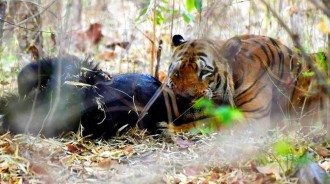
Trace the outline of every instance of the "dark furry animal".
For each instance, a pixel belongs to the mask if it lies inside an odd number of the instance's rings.
[[[77,131],[80,123],[83,128],[82,134],[85,136],[89,135],[93,138],[108,138],[114,136],[121,128],[126,129],[137,124],[139,128],[146,129],[152,133],[157,133],[159,129],[159,122],[167,122],[177,119],[176,123],[183,123],[196,120],[191,116],[195,111],[189,101],[179,97],[173,97],[165,90],[161,90],[161,83],[151,76],[143,74],[122,74],[111,77],[108,73],[101,71],[95,63],[87,60],[83,61],[73,56],[62,56],[64,57],[49,58],[43,59],[36,62],[30,63],[21,70],[18,76],[18,96],[12,95],[6,103],[2,104],[3,126],[5,130],[9,130],[15,133],[24,133],[41,134],[47,137],[54,137],[70,131]],[[178,114],[185,112],[185,113],[178,118]],[[171,100],[165,100],[167,96]],[[145,108],[148,103],[148,109]],[[155,96],[156,93],[160,94]]]

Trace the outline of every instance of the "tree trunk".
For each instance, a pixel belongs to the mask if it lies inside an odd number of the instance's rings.
[[[0,47],[2,47],[3,30],[4,22],[6,16],[6,12],[7,2],[2,0],[1,2],[0,0],[0,20],[1,18],[0,23]]]
[[[330,9],[330,1],[328,0],[322,0],[323,3],[328,10]]]
[[[34,55],[35,51],[32,51],[32,60],[37,59],[36,57],[42,56],[43,40],[42,35],[40,31],[42,26],[42,21],[39,10],[39,0],[33,0],[28,2],[24,1],[10,1],[9,15],[11,15],[12,22],[15,24],[15,31],[18,40],[19,46],[22,52],[31,52],[30,48],[37,48],[37,55]]]

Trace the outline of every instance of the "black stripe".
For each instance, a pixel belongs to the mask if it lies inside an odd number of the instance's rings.
[[[253,41],[258,45],[259,45],[262,50],[265,54],[267,58],[267,65],[270,66],[270,60],[266,47],[261,43],[257,41]],[[267,67],[266,65],[265,67]]]
[[[179,52],[177,55],[177,57],[181,57],[182,56],[184,52]]]
[[[301,64],[298,64],[298,69],[296,75],[294,79],[294,81],[295,79],[293,88],[290,99],[292,102],[293,100],[296,89],[297,85],[298,85],[299,77],[302,67]]]
[[[221,79],[220,75],[218,73],[216,76],[216,81],[219,80],[216,85],[215,88],[216,89],[218,89],[220,86],[222,80]]]
[[[258,108],[250,110],[240,110],[244,113],[254,113],[260,111],[260,112],[269,111],[267,113],[271,112],[269,110],[269,108],[271,104],[271,103],[270,101],[266,107],[262,106]]]
[[[267,47],[270,52],[272,57],[271,56],[272,59],[269,63],[270,68],[272,71],[275,61],[275,57],[274,52],[273,52],[268,44],[266,44]]]
[[[206,56],[208,55],[203,52],[198,52],[197,55],[201,57],[208,57]]]
[[[269,103],[268,104],[263,110],[259,111],[259,116],[253,118],[256,119],[260,119],[270,115],[271,111],[270,109],[272,104],[271,102]],[[264,112],[266,113],[263,113]]]
[[[252,85],[251,85],[237,96],[236,96],[235,100],[236,99],[235,101],[238,101],[242,98],[239,98],[243,95],[255,85],[256,85],[256,84],[260,79],[267,71],[268,70],[262,70],[262,72],[256,79],[253,83]],[[259,61],[261,59],[257,56],[256,56]]]
[[[204,58],[200,57],[200,61],[201,59],[204,63],[205,65],[206,63],[206,62]]]
[[[238,81],[234,83],[234,88],[235,90],[239,88],[241,86],[243,82],[244,76],[241,76]]]
[[[280,58],[279,68],[278,72],[279,70],[280,79],[284,78],[283,77],[284,71],[283,72],[284,68],[284,56],[281,49],[278,44],[277,41],[272,38],[269,38],[270,40],[277,49],[279,58]]]
[[[247,110],[240,110],[244,113],[254,113],[259,111],[263,109],[263,106],[255,109]]]
[[[225,94],[227,90],[227,76],[228,78],[227,74],[228,75],[226,71],[224,74],[224,76],[225,82],[223,88]],[[225,95],[224,94],[224,96],[225,96]],[[224,99],[223,98],[223,100],[224,100]]]
[[[239,107],[252,101],[257,98],[257,97],[260,93],[267,85],[264,85],[256,91],[255,92],[254,96],[251,98],[245,101],[238,105],[236,106]]]
[[[215,69],[214,68],[208,65],[206,65],[205,68],[207,68],[211,70]]]
[[[242,98],[239,98],[246,93],[248,91],[255,85],[257,84],[257,80],[256,80],[252,83],[253,84],[249,86],[249,87],[239,94],[238,95],[235,99],[237,99],[234,101],[238,101]]]

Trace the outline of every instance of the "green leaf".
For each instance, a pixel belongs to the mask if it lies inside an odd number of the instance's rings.
[[[166,13],[170,13],[172,11],[168,8],[160,5],[158,5],[159,10],[160,10]]]
[[[306,154],[302,156],[297,159],[295,164],[301,167],[302,166],[304,166],[312,162],[313,160],[314,159],[310,157]]]
[[[234,121],[242,119],[243,117],[242,113],[237,109],[230,107],[221,107],[217,109],[216,109],[214,113],[215,117],[224,125],[226,126],[230,126]]]
[[[197,100],[193,106],[196,109],[203,109],[203,110],[206,115],[210,115],[212,114],[215,107],[214,108],[214,104],[212,100],[205,98],[199,98],[201,99]]]
[[[320,68],[321,71],[326,71],[328,67],[328,64],[324,53],[323,52],[319,52],[317,53],[317,57],[316,64],[318,68]]]
[[[191,20],[193,20],[193,16],[191,14],[187,13],[183,13],[182,15],[184,19],[184,20],[186,23],[190,23]]]
[[[139,15],[135,20],[135,22],[138,22],[142,16],[144,16],[146,14],[148,7],[145,8],[141,11]]]
[[[313,71],[306,71],[302,73],[303,77],[311,77],[315,75],[315,72]]]
[[[179,14],[179,11],[178,10],[174,10],[170,12],[172,13],[171,14],[175,15]]]
[[[195,0],[195,7],[200,14],[202,11],[202,0]]]
[[[156,14],[156,24],[159,25],[160,25],[166,21],[166,19],[165,19],[160,11],[157,11]]]
[[[322,62],[326,62],[326,58],[324,54],[322,53],[324,52],[319,52],[317,53],[318,59]]]
[[[285,141],[278,141],[280,142],[276,142],[273,146],[273,150],[276,151],[274,152],[281,156],[287,156],[292,154],[294,149],[294,147],[287,142]]]
[[[214,104],[212,100],[205,98],[201,98],[197,100],[194,105],[194,108],[200,108],[204,107],[209,108],[213,108],[214,106]]]
[[[190,13],[195,7],[195,1],[193,0],[186,0],[186,8],[188,13]]]

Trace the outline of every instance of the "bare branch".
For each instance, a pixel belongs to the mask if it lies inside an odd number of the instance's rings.
[[[163,41],[161,40],[160,39],[158,48],[157,53],[155,72],[155,78],[158,79],[159,79],[159,73],[160,61],[161,53],[163,45]]]
[[[302,46],[300,42],[299,37],[297,34],[292,32],[289,28],[274,10],[265,0],[260,0],[268,9],[278,21],[278,22],[285,30],[289,35],[293,41],[295,45],[295,47],[299,48],[303,57],[311,67],[311,68],[315,73],[317,77],[318,83],[324,87],[328,95],[329,93],[330,95],[330,87],[327,83],[324,76],[323,75],[320,70],[316,67],[314,63],[309,56],[305,51]]]
[[[42,14],[50,8],[57,0],[53,0],[52,2],[48,4],[45,8],[38,13],[33,15],[26,19],[18,23],[13,25],[15,27],[22,27],[19,25],[21,25],[34,18],[41,15]],[[7,27],[9,28],[5,28],[7,29],[11,29],[13,27]]]
[[[330,17],[330,13],[329,9],[330,7],[326,7],[330,5],[329,3],[327,3],[325,4],[318,0],[310,0],[311,3],[315,5],[314,6],[321,10],[326,16],[327,14],[327,17]],[[321,1],[325,2],[324,0]]]

